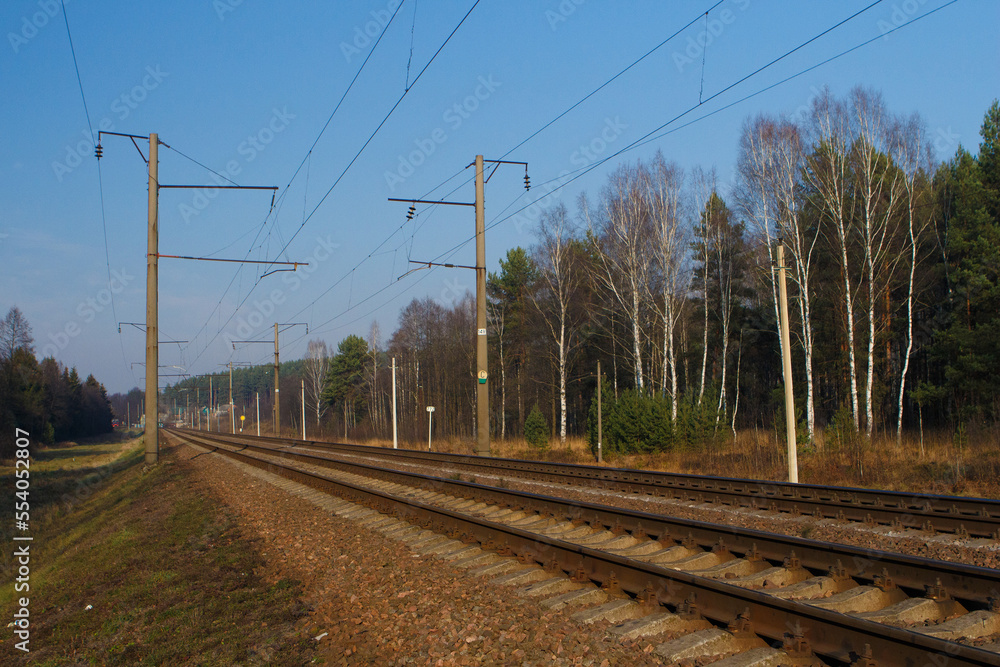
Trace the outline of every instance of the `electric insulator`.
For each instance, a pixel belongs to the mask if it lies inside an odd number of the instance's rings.
[[[524,177],[524,182],[526,191],[530,191],[530,180],[528,174],[526,173]]]
[[[95,147],[95,155],[98,160],[102,157],[103,153],[103,149],[100,143],[98,143]]]
[[[415,206],[416,205],[412,204],[409,208],[407,216],[407,220],[412,220],[415,214]]]

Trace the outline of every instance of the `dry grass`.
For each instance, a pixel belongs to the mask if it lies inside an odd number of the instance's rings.
[[[869,441],[862,436],[818,433],[817,447],[799,447],[799,482],[888,489],[901,491],[1000,498],[1000,428],[993,427],[966,433],[935,432],[926,434],[922,445],[917,437],[904,438],[901,444],[896,443],[894,434],[877,435]],[[746,430],[717,444],[685,451],[622,455],[606,453],[603,464],[608,466],[781,481],[787,479],[786,441],[773,432]],[[536,449],[522,439],[494,440],[491,449],[493,456],[572,463],[595,464],[595,459],[584,438],[572,437],[564,447],[555,439],[545,451]],[[439,438],[432,441],[434,451],[465,454],[474,454],[474,443],[471,439]],[[391,439],[350,440],[355,444],[392,447]],[[400,448],[426,450],[425,442],[400,442]]]
[[[300,600],[301,586],[288,579],[269,584],[261,574],[266,563],[256,544],[243,534],[231,513],[191,483],[189,472],[172,460],[166,448],[161,449],[162,463],[146,470],[141,440],[123,442],[113,438],[42,449],[32,463],[32,528],[30,588],[31,654],[13,650],[10,632],[0,643],[8,665],[209,665],[308,664],[314,645],[296,624],[308,612]],[[10,620],[19,599],[7,576],[0,587],[0,613]],[[12,475],[0,469],[0,481],[5,489],[14,489]],[[88,493],[65,500],[67,488],[86,488]],[[48,503],[48,519],[36,521],[35,511]],[[7,550],[5,573],[15,572]]]

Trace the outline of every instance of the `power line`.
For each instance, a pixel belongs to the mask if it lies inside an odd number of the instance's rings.
[[[505,153],[501,158],[506,157],[575,109],[591,97],[603,89],[672,40],[685,30],[693,25],[703,16],[700,12],[696,17],[677,30],[668,37],[629,64],[582,98],[573,104]],[[706,10],[705,15],[720,5],[725,0],[720,0]]]
[[[446,46],[478,5],[481,0],[476,0],[470,8],[416,76],[411,84],[400,96],[396,102],[334,182],[288,240],[276,256],[281,256],[315,214],[377,134],[408,94]],[[195,359],[200,357],[212,342],[217,338],[253,292],[260,280],[258,279],[227,321],[206,345],[205,349]]]
[[[686,115],[770,67],[804,47],[881,3],[884,0],[877,0],[864,8],[844,19],[717,92],[701,102],[695,104],[621,149],[587,166],[570,173],[573,177],[558,185],[544,195],[506,216],[495,220],[487,226],[487,230],[491,229],[544,199],[612,159],[641,145],[648,143],[654,135]],[[854,50],[882,38],[883,34],[865,41],[855,47],[823,61],[779,82],[704,116],[707,117],[733,105],[763,92],[849,53]],[[896,27],[893,31],[900,29],[958,1],[952,1]],[[470,237],[433,259],[438,259],[457,250],[472,241],[475,237]],[[693,120],[689,125],[702,118]],[[559,179],[551,179],[548,183]]]
[[[93,125],[91,121],[88,107],[85,96],[76,56],[67,15],[65,8],[64,0],[61,0],[61,5],[68,38],[70,46],[75,70],[87,120],[88,128],[91,134],[91,138],[93,138]]]
[[[100,163],[98,159],[98,176],[103,236],[105,248],[106,267],[108,282],[108,288],[114,321],[118,321],[115,302],[110,265],[110,258],[105,205],[103,187],[103,179]],[[76,55],[64,2],[61,0],[61,7],[76,75],[89,131],[93,140],[93,125],[91,119]],[[119,331],[119,341],[123,362],[130,370],[134,382],[138,384],[127,358],[121,333]]]
[[[691,125],[774,88],[806,73],[831,62],[882,38],[883,34],[865,41],[783,79],[684,124],[657,135],[656,133],[698,108],[760,73],[804,47],[843,25],[881,2],[878,0],[771,61],[674,117],[620,150],[600,160],[594,164],[578,170],[578,174],[571,179],[559,185],[541,197],[525,205],[510,215],[496,219],[487,227],[490,229],[511,218],[532,205],[542,200],[611,159],[628,151]],[[320,333],[325,326],[391,288],[394,283],[385,286],[322,323],[312,333]],[[899,30],[953,4],[958,0],[952,0],[943,5],[890,30],[886,34]],[[439,255],[436,259],[450,256],[474,238],[472,237]],[[398,296],[394,294],[390,299],[356,319],[341,326],[345,326],[365,317]],[[409,286],[417,284],[430,274],[426,274]],[[291,345],[301,339],[301,337],[287,343]],[[388,237],[390,238],[400,230],[396,230]],[[389,239],[379,244],[379,249]],[[315,304],[315,299],[306,309]],[[504,210],[511,208],[509,204]]]
[[[402,1],[386,24],[372,48],[360,66],[307,152],[294,171],[288,183],[277,198],[277,206],[279,210],[291,185],[310,156],[351,90],[389,28],[403,3]],[[201,334],[221,306],[223,301],[242,270],[241,266],[235,273],[229,284],[203,325],[198,330],[194,338]],[[276,210],[272,204],[272,209],[262,222],[245,256],[249,257],[266,225],[271,213]],[[219,333],[232,319],[249,296],[249,292],[240,303],[227,321],[220,329]],[[195,359],[196,362],[217,337],[218,333],[207,344]],[[254,285],[254,288],[260,281],[259,277]],[[275,225],[277,220],[277,213],[275,213]]]
[[[297,236],[322,205],[380,130],[389,119],[411,90],[460,28],[478,5],[481,0],[476,0],[472,6],[458,23],[434,54],[416,76],[410,86],[405,89],[396,102],[334,182],[287,242],[283,247],[282,253]]]

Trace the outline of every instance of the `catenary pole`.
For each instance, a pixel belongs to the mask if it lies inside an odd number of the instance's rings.
[[[147,275],[146,332],[146,352],[145,459],[146,466],[158,463],[158,267],[157,263],[158,257],[158,134],[152,132],[149,136],[148,181]]]
[[[490,456],[489,420],[489,395],[487,381],[487,331],[486,286],[485,226],[484,197],[484,160],[482,154],[475,157],[475,203],[476,247],[477,355],[477,456]]]

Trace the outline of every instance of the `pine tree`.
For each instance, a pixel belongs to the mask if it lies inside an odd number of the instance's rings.
[[[543,450],[548,448],[550,434],[548,425],[536,402],[524,423],[524,430],[525,438],[529,444],[538,449]]]

